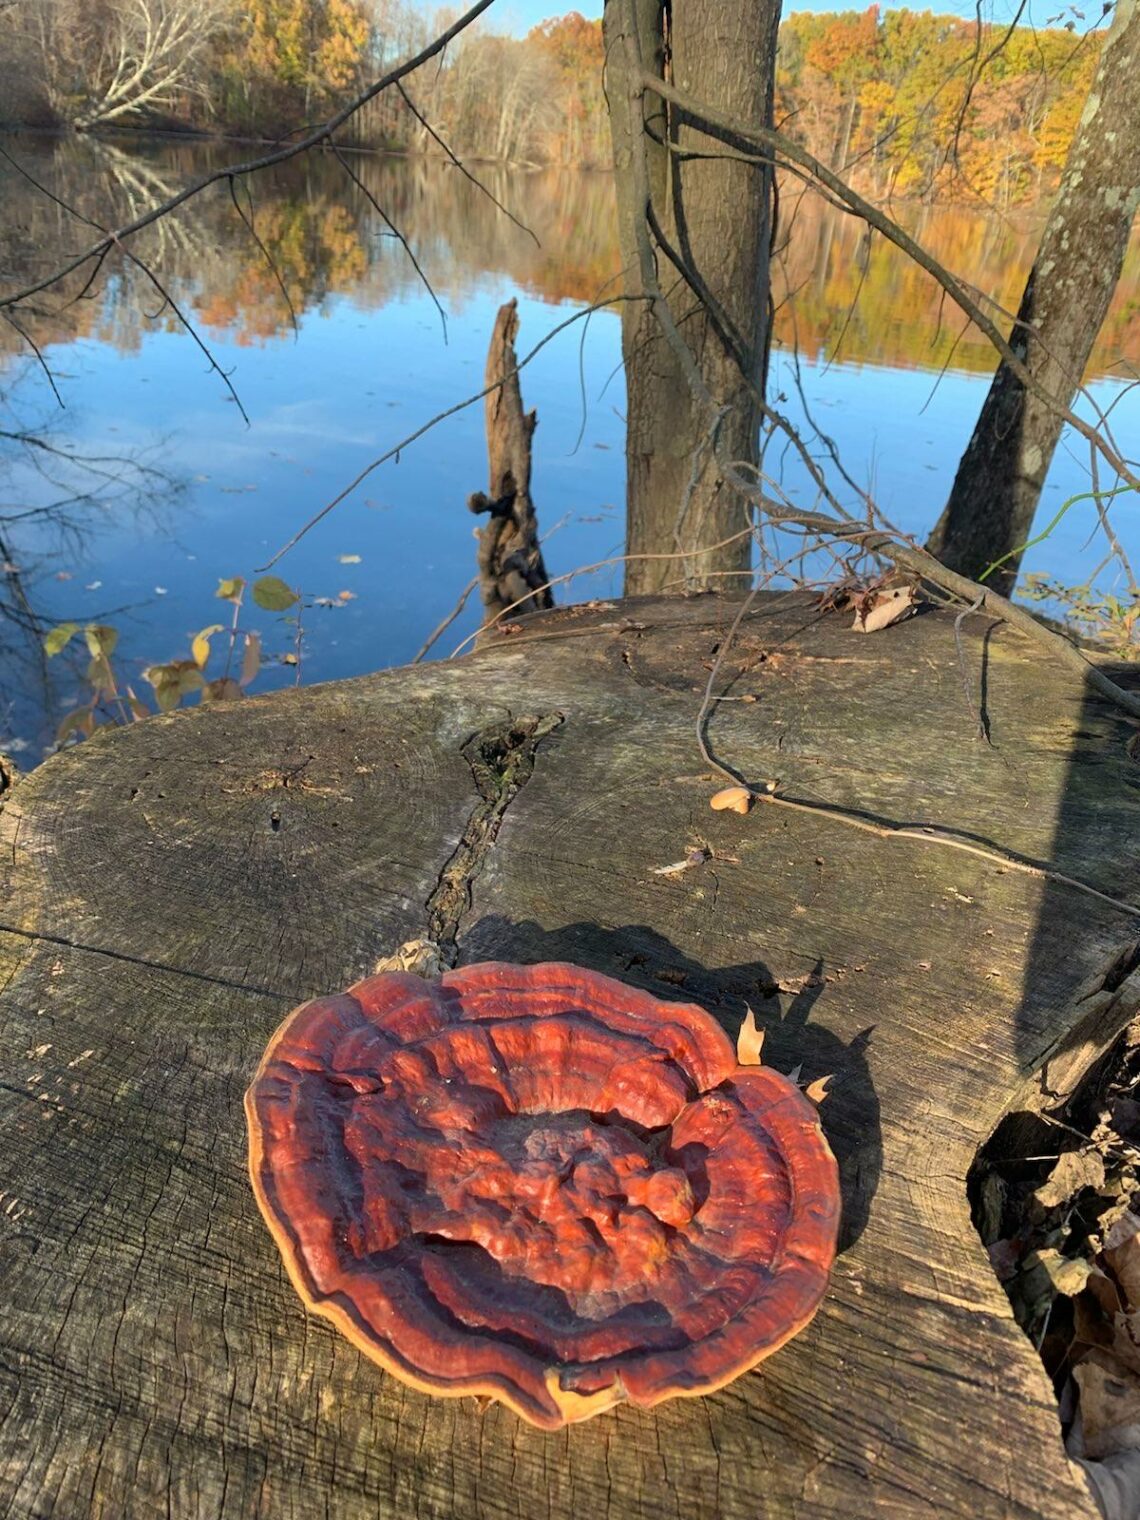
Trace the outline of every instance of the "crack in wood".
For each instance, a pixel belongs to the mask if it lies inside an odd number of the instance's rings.
[[[438,945],[442,965],[454,967],[458,956],[458,934],[462,917],[471,906],[472,888],[495,841],[502,820],[511,803],[533,774],[539,742],[564,722],[562,713],[513,718],[480,730],[462,746],[462,754],[469,764],[479,796],[458,844],[441,871],[427,903],[428,937]]]

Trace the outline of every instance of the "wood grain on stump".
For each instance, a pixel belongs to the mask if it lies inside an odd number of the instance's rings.
[[[853,831],[822,815],[757,805],[748,816],[714,812],[693,726],[709,667],[736,606],[708,597],[546,613],[471,658],[159,718],[85,742],[20,782],[1,813],[8,867],[0,929],[0,1166],[0,1513],[20,1517],[503,1517],[1089,1517],[1097,1513],[1080,1470],[1065,1459],[1052,1389],[971,1228],[965,1178],[976,1149],[1008,1107],[1074,1078],[1135,1009],[1137,919],[1090,895],[941,846]],[[832,1285],[813,1324],[769,1361],[712,1396],[614,1412],[552,1434],[529,1427],[504,1407],[426,1397],[388,1376],[298,1303],[248,1187],[242,1096],[270,1035],[291,1006],[367,975],[379,957],[430,931],[450,961],[572,961],[710,1009],[733,1039],[749,1004],[766,1032],[764,1060],[807,1081],[835,1073],[821,1117],[841,1170],[844,1216]],[[966,652],[994,742],[977,740],[947,615],[929,614],[868,638],[783,598],[747,617],[723,669],[730,696],[710,723],[713,747],[754,782],[779,778],[781,793],[895,823],[941,826],[1081,879],[1113,897],[1140,901],[1134,847],[1140,811],[1129,724],[1006,630],[967,624]],[[679,874],[657,874],[702,843],[712,854]]]

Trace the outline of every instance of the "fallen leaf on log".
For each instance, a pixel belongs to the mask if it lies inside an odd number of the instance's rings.
[[[754,1012],[750,1006],[746,1006],[746,1016],[738,1035],[737,1046],[737,1059],[740,1065],[761,1065],[761,1053],[766,1032],[757,1027]]]
[[[1099,1267],[1094,1266],[1088,1285],[1088,1289],[1103,1312],[1109,1316],[1113,1316],[1123,1307],[1119,1289],[1113,1280]]]
[[[742,786],[735,786],[719,790],[710,800],[710,806],[714,811],[729,810],[742,814],[747,814],[752,806],[753,797],[749,789]]]
[[[857,601],[853,630],[865,633],[879,631],[899,621],[910,614],[918,604],[918,596],[914,587],[905,586],[879,590],[867,593]]]

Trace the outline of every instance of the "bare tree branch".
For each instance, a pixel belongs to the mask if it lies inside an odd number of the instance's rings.
[[[431,124],[414,103],[401,82],[397,81],[397,88],[408,109],[424,129],[443,151],[455,167],[515,225],[533,239],[536,247],[541,247],[540,241],[533,231],[509,211],[466,166],[454,152],[438,131]]]
[[[947,569],[924,550],[898,542],[895,536],[880,529],[857,527],[820,513],[774,502],[719,448],[716,457],[725,480],[775,523],[800,527],[837,540],[856,543],[992,614],[1024,632],[1082,675],[1093,688],[1131,715],[1140,718],[1140,695],[1120,687],[1067,640],[1043,626],[1030,613],[988,588]],[[718,409],[693,356],[677,328],[658,281],[651,239],[649,211],[651,200],[644,133],[635,130],[632,168],[635,202],[643,212],[634,219],[641,289],[672,351],[688,387],[712,420]],[[986,328],[994,326],[964,293],[959,284],[891,221],[848,189],[839,178],[772,129],[749,128],[742,132],[722,119],[712,124],[718,129],[774,149],[791,150],[832,188],[866,208],[867,217],[895,243],[910,245],[922,266],[929,268],[965,310],[972,308]],[[646,90],[654,90],[700,122],[702,106],[643,70],[632,5],[623,41],[629,53],[630,96],[627,107],[636,123],[643,121],[642,100]],[[1103,441],[1084,423],[1080,431],[1092,435],[1105,453]],[[1122,460],[1117,474],[1130,478]],[[1003,350],[1009,347],[994,328]]]
[[[440,316],[444,341],[448,338],[447,315],[406,237],[386,213],[376,197],[356,173],[334,140],[330,136],[328,143],[338,161],[346,174],[366,198],[394,237],[399,241]]]
[[[1140,490],[1140,479],[1105,437],[1040,384],[991,318],[971,296],[965,283],[947,270],[898,224],[851,188],[842,179],[804,149],[776,129],[731,121],[690,95],[639,67],[641,95],[648,89],[678,109],[692,125],[733,145],[743,144],[762,147],[777,162],[787,161],[800,167],[827,188],[850,211],[871,225],[927,272],[974,323],[1029,392],[1048,405],[1095,448],[1119,477]],[[1023,323],[1023,330],[1032,335],[1032,326]]]
[[[312,517],[258,569],[262,572],[270,569],[371,474],[382,465],[392,459],[398,460],[402,451],[444,421],[478,402],[501,387],[530,363],[543,348],[564,330],[598,310],[642,297],[626,295],[616,295],[596,302],[572,315],[549,330],[539,342],[509,371],[493,384],[489,385],[438,413],[365,466],[344,488]]]

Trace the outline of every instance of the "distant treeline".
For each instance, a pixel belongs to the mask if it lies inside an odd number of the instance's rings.
[[[881,15],[876,5],[863,12],[790,16],[780,28],[777,119],[802,145],[876,197],[974,196],[1004,206],[1032,200],[1055,185],[1091,79],[1100,41],[1067,29],[1010,28],[902,10]],[[160,126],[269,137],[315,120],[438,33],[444,21],[406,0],[21,0],[0,31],[0,100],[9,120],[90,128],[113,124]],[[407,82],[408,101],[392,90],[370,104],[347,131],[351,144],[439,152],[438,132],[458,154],[513,163],[605,167],[610,144],[602,89],[602,25],[572,12],[514,39],[477,26]]]

